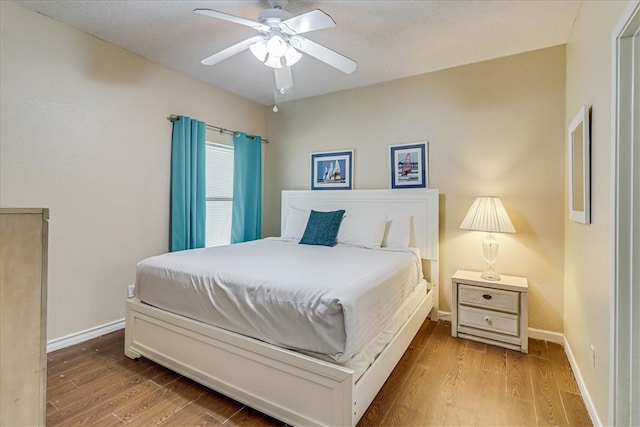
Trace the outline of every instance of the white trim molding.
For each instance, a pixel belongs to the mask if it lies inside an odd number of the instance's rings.
[[[119,330],[124,329],[125,323],[125,318],[94,327],[89,329],[71,334],[51,340],[47,342],[47,353],[62,349],[73,345],[78,344],[103,335]]]
[[[452,320],[451,313],[452,312],[442,311],[438,311],[439,316],[439,320],[450,321]]]
[[[528,337],[534,339],[547,341],[559,344],[564,346],[565,340],[563,333],[540,329],[528,327]],[[452,317],[451,312],[445,311],[439,311],[439,319],[446,321],[452,321]]]
[[[610,331],[609,404],[608,425],[638,425],[640,421],[640,343],[637,329],[640,322],[640,300],[636,291],[640,286],[640,270],[636,261],[640,244],[640,224],[638,213],[640,209],[640,190],[634,182],[638,183],[640,147],[638,111],[640,107],[640,80],[637,68],[640,54],[640,1],[634,0],[629,2],[612,33],[611,44],[612,65],[611,84],[611,276]]]
[[[574,356],[569,343],[563,335],[564,341],[564,347],[570,366],[572,370],[585,405],[594,426],[602,426],[604,425],[599,418],[593,402],[589,393]]]
[[[528,330],[528,334],[529,338],[547,341],[563,345],[564,347],[565,342],[565,338],[563,334],[559,332],[549,331],[547,330],[537,329],[529,327]]]
[[[125,319],[121,319],[109,323],[52,340],[47,342],[47,353],[71,346],[124,328],[125,324]],[[566,347],[566,340],[563,333],[528,327],[528,336],[533,339],[548,341],[560,344]],[[439,315],[439,320],[448,321],[452,321],[451,312],[445,311],[438,311]]]

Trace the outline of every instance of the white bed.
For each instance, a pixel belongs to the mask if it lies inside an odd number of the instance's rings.
[[[320,357],[314,352],[297,352],[229,331],[234,330],[248,334],[253,333],[237,320],[221,324],[225,329],[209,325],[206,310],[194,314],[172,303],[171,290],[163,279],[163,270],[176,259],[184,263],[182,254],[152,259],[148,264],[154,268],[137,291],[150,298],[155,291],[154,304],[172,311],[141,303],[137,298],[128,299],[125,338],[125,353],[132,358],[144,356],[267,414],[293,425],[355,425],[370,404],[428,314],[437,320],[438,282],[438,194],[437,190],[357,190],[353,191],[286,191],[282,193],[282,225],[283,231],[291,208],[323,210],[344,209],[350,214],[367,213],[385,214],[389,219],[409,215],[412,219],[410,246],[418,248],[430,274],[430,291],[424,292],[425,287],[398,310],[397,332],[368,369],[369,361],[362,365],[347,363],[355,352],[363,349],[362,343],[348,343],[345,348],[338,348],[339,340],[328,340],[326,347],[318,347],[319,353],[328,353],[330,357]],[[304,246],[274,239],[267,239],[247,248],[259,247],[286,252]],[[271,341],[292,348],[305,348],[303,344],[288,341],[285,333]],[[304,248],[304,253],[321,257],[325,248]],[[328,250],[346,256],[355,249],[334,247]],[[196,258],[218,253],[210,250],[195,251]],[[203,300],[196,291],[193,301]],[[245,250],[242,245],[235,245],[235,251]],[[367,336],[360,333],[347,336]],[[260,336],[260,328],[253,335]],[[377,262],[375,257],[366,262]],[[361,306],[366,311],[372,307]],[[406,254],[395,254],[398,258]]]
[[[372,362],[425,296],[427,284],[424,280],[418,250],[411,248],[382,248],[374,249],[344,244],[332,246],[298,244],[298,240],[269,238],[234,245],[173,252],[148,258],[138,263],[135,296],[144,303],[285,348],[303,352],[354,369],[359,376]],[[377,221],[380,230],[386,221]]]

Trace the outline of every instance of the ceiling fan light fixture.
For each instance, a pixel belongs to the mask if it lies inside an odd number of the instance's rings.
[[[267,59],[268,52],[265,40],[261,40],[249,46],[252,53],[259,61],[264,63]]]
[[[289,44],[285,56],[286,66],[291,66],[298,62],[302,57],[302,55],[299,51]]]
[[[279,58],[283,57],[287,52],[289,45],[281,35],[279,31],[273,30],[272,29],[272,33],[266,43],[266,47],[270,57],[274,57]]]
[[[268,55],[267,59],[263,62],[264,64],[265,65],[271,68],[283,68],[282,61],[283,58],[277,58],[273,56],[269,55]]]
[[[298,62],[302,58],[302,54],[296,49],[287,43],[286,53],[280,57],[272,55],[268,50],[266,40],[261,40],[251,45],[250,50],[257,59],[265,65],[272,68],[281,68],[285,66],[291,66]]]

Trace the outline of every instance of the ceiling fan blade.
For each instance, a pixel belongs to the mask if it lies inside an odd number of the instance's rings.
[[[253,44],[263,39],[264,36],[258,35],[245,40],[220,51],[202,59],[201,63],[204,65],[213,65],[218,63],[224,60],[249,48]]]
[[[321,45],[303,37],[295,36],[290,39],[291,45],[295,48],[326,63],[331,66],[347,74],[350,74],[356,70],[357,64],[355,61]]]
[[[283,67],[281,68],[274,68],[275,74],[276,87],[279,91],[284,89],[285,90],[291,88],[293,85],[291,69],[290,67]]]
[[[239,24],[256,29],[258,31],[265,32],[269,31],[270,27],[266,25],[259,22],[239,17],[210,9],[199,8],[194,10],[194,12],[203,15]]]
[[[330,16],[324,12],[318,9],[293,17],[284,21],[280,25],[280,27],[284,33],[291,35],[298,34],[334,27],[336,24]]]

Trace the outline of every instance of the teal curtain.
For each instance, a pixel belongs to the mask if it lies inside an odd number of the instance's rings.
[[[180,115],[177,120],[173,122],[171,157],[171,174],[170,251],[177,251],[204,247],[205,242],[206,199],[205,184],[205,141],[206,123]]]
[[[231,243],[237,243],[254,240],[261,238],[262,209],[262,149],[260,136],[248,136],[243,133],[235,133],[233,138],[234,144],[234,168]]]

